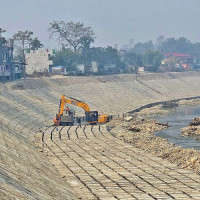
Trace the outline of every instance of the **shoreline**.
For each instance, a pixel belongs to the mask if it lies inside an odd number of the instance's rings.
[[[195,105],[200,104],[200,96],[197,96],[193,97],[189,97],[177,99],[167,101],[163,101],[147,104],[143,106],[140,107],[128,112],[130,114],[138,113],[143,110],[145,109],[149,109],[147,108],[151,109],[155,106],[159,106],[167,103],[168,102],[178,103],[180,105],[187,105],[185,104],[191,105]],[[154,114],[156,114],[155,112]],[[159,114],[158,112],[157,114]]]
[[[161,105],[157,105],[151,107],[137,113],[137,117],[133,118],[127,122],[126,119],[116,119],[112,121],[107,124],[110,133],[115,137],[127,143],[130,143],[136,147],[145,151],[146,152],[162,158],[176,164],[181,167],[185,169],[191,170],[200,175],[200,151],[192,148],[184,148],[171,143],[167,140],[155,135],[155,132],[164,129],[162,128],[150,128],[151,131],[144,131],[141,133],[137,132],[137,129],[131,129],[135,124],[147,121],[147,120],[140,118],[147,115],[160,114],[165,114],[173,110],[168,110],[163,113],[159,110]],[[177,101],[178,105],[195,105],[200,104],[200,99],[196,97],[195,99],[185,100],[186,99]],[[154,123],[159,123],[158,121]]]

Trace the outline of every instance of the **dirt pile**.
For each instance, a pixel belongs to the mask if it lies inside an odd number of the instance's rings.
[[[167,128],[168,124],[162,124],[154,120],[150,120],[136,121],[126,122],[122,120],[114,120],[109,123],[108,126],[111,130],[110,129],[111,134],[117,138],[122,140],[128,143],[132,143],[136,147],[157,156],[168,160],[173,163],[175,163],[183,168],[194,170],[196,173],[200,174],[200,151],[193,149],[183,149],[182,147],[169,143],[168,140],[155,136],[154,132]]]
[[[188,126],[181,129],[181,134],[184,136],[190,137],[194,137],[198,139],[200,139],[200,117],[196,117]]]
[[[141,121],[137,120],[139,121],[133,121],[130,125],[130,127],[127,127],[128,132],[129,131],[141,133],[150,133],[158,131],[163,129],[169,126],[167,125],[169,124],[165,124],[157,122],[154,120],[146,120],[142,119]]]

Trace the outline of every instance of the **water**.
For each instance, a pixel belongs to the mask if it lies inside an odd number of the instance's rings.
[[[194,118],[200,116],[200,105],[183,105],[185,106],[180,106],[175,109],[175,111],[168,113],[170,114],[162,115],[154,115],[150,117],[160,122],[166,123],[167,122],[169,123],[170,127],[164,130],[159,131],[154,134],[158,136],[167,139],[171,143],[175,143],[173,144],[181,146],[184,148],[192,148],[200,150],[200,141],[198,141],[192,138],[183,137],[180,133],[180,129],[187,126]]]

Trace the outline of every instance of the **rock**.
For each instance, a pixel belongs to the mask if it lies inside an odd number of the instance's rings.
[[[126,122],[129,122],[133,120],[133,117],[131,116],[127,117],[125,119]]]
[[[162,108],[167,109],[165,108],[170,109],[177,107],[178,107],[178,103],[177,103],[173,101],[168,101],[164,103],[163,102]]]
[[[194,117],[194,121],[190,123],[190,126],[199,126],[200,124],[200,117],[196,117],[195,119]]]
[[[141,129],[136,127],[132,127],[127,130],[129,130],[135,132],[140,132],[141,130]]]
[[[196,117],[188,126],[181,129],[181,134],[184,136],[190,137],[199,138],[200,132],[200,117]]]

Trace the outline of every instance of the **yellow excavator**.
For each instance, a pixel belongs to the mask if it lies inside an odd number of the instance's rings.
[[[69,116],[63,116],[63,112],[65,107],[66,102],[68,104],[72,104],[72,105],[80,107],[84,109],[86,117],[86,122],[88,122],[90,124],[105,123],[109,121],[109,116],[107,115],[100,115],[99,116],[98,111],[90,111],[90,109],[88,105],[83,101],[78,100],[71,97],[66,98],[66,96],[64,95],[62,95],[60,100],[59,111],[58,113],[54,119],[54,125],[69,126],[70,124],[70,126],[74,124],[74,113],[72,112],[71,111]]]

